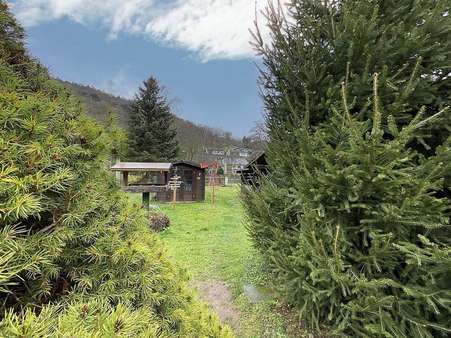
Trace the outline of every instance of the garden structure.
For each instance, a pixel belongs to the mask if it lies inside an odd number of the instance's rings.
[[[169,202],[173,201],[173,192],[170,188],[169,184],[172,177],[176,176],[180,177],[181,184],[176,193],[176,202],[205,201],[205,170],[199,165],[195,163],[186,161],[178,161],[171,163],[151,163],[129,162],[120,162],[111,167],[112,171],[121,172],[121,186],[123,191],[133,193],[143,193],[143,204],[147,209],[150,199],[161,202]]]
[[[242,170],[240,170],[242,187],[250,187],[248,186],[259,187],[259,177],[268,174],[269,171],[267,162],[265,152],[261,151],[256,154]]]

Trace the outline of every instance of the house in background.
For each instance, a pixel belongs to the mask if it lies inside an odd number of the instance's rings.
[[[213,164],[217,163],[223,170],[224,180],[223,184],[228,185],[235,184],[239,184],[241,180],[239,172],[246,166],[253,153],[251,149],[233,146],[235,147],[215,148],[205,148],[202,161],[211,168]]]
[[[172,201],[173,193],[169,188],[170,177],[179,176],[181,181],[181,185],[177,192],[177,202],[205,201],[205,169],[193,162],[185,161],[178,161],[171,163],[150,163],[128,162],[120,162],[112,166],[110,170],[121,173],[121,186],[123,191],[133,193],[143,193],[143,202],[148,204],[149,199],[161,202],[168,202]]]

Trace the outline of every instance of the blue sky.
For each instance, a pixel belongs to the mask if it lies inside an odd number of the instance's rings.
[[[248,29],[252,27],[256,13],[262,9],[266,1],[234,0],[172,0],[168,1],[146,0],[110,1],[84,0],[10,0],[15,13],[27,29],[29,47],[33,55],[39,58],[50,70],[51,74],[62,79],[93,86],[116,95],[132,97],[143,80],[150,75],[155,75],[166,88],[176,114],[191,121],[225,129],[240,137],[246,135],[257,120],[262,120],[262,103],[258,94],[256,65],[259,61],[248,43],[251,38]]]

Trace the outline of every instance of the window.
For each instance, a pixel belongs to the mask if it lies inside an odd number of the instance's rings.
[[[184,187],[185,191],[192,192],[193,180],[193,170],[184,170],[183,175],[183,179]]]
[[[237,172],[245,168],[241,165],[234,165],[232,168],[232,172],[233,174],[237,174]]]

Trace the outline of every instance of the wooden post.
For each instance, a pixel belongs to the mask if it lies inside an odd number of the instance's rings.
[[[146,208],[147,212],[149,210],[150,198],[150,194],[149,192],[146,192],[142,193],[142,204],[145,210]]]
[[[126,171],[125,170],[122,174],[122,186],[124,187],[128,186],[128,174],[130,174]]]
[[[216,182],[215,184],[216,177],[214,176],[213,180],[212,193],[212,204],[215,205],[215,186]]]
[[[112,161],[112,166],[116,165],[116,164],[121,162],[121,160],[119,156],[118,155],[114,155]],[[115,171],[114,174],[117,183],[121,184],[121,172],[117,171]]]
[[[174,209],[177,201],[177,188],[175,188],[174,187],[173,192],[172,206]]]
[[[170,179],[169,186],[169,188],[173,191],[172,200],[172,206],[174,209],[177,201],[177,190],[181,185],[181,177],[180,177],[176,175]]]
[[[212,167],[212,204],[215,205],[215,190],[217,175],[218,164],[216,163],[214,163]]]

